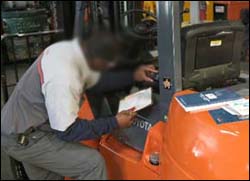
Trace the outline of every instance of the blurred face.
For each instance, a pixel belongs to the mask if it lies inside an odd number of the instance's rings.
[[[91,69],[95,71],[104,71],[110,69],[115,66],[116,62],[116,61],[119,57],[120,53],[120,42],[117,37],[115,37],[112,33],[108,32],[97,32],[92,34],[89,38],[83,42],[82,43],[82,48],[87,60],[88,64],[90,68]]]
[[[110,61],[111,62],[107,61],[97,58],[94,59],[90,61],[88,61],[88,64],[90,68],[91,69],[95,71],[103,71],[108,70],[114,67],[115,65],[115,63]]]

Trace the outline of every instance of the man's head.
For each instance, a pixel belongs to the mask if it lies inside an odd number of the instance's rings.
[[[111,33],[107,32],[97,32],[92,34],[92,36],[88,39],[84,41],[83,46],[84,53],[87,59],[88,64],[89,66],[92,70],[101,71],[109,69],[113,67],[116,63],[118,59],[120,53],[120,49],[121,47],[118,38]]]

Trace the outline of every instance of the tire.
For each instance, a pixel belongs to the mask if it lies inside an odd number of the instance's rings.
[[[28,178],[26,174],[23,166],[21,162],[19,162],[6,154],[1,148],[1,180],[27,180]]]

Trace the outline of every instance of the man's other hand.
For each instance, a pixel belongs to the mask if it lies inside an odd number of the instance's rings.
[[[135,112],[132,111],[134,110],[125,110],[127,111],[122,111],[116,115],[116,118],[120,128],[125,128],[130,127],[135,119],[137,113]]]
[[[134,74],[134,80],[140,82],[144,81],[149,82],[153,82],[152,77],[151,79],[149,75],[153,73],[157,73],[158,72],[155,67],[154,65],[143,65],[139,66],[135,71]]]

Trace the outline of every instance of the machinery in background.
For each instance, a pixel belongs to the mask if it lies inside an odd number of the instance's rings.
[[[143,10],[148,11],[156,15],[156,1],[144,1],[143,4]]]
[[[226,20],[235,21],[235,20],[239,21],[240,19],[241,11],[245,9],[249,9],[249,1],[199,1],[199,17],[201,21],[209,21]],[[190,13],[191,5],[191,1],[185,1],[184,4],[184,9],[190,10],[183,14],[183,20],[184,24],[190,24],[191,20]]]
[[[240,20],[241,11],[245,9],[249,9],[249,1],[214,1],[214,20]]]
[[[40,31],[44,31],[49,30],[48,18],[48,14],[46,10],[47,9],[29,9],[31,10],[15,11],[3,11],[2,14],[3,26],[4,32],[9,34],[18,33],[26,33]]]
[[[241,60],[244,61],[249,61],[249,1],[214,1],[214,5],[213,9],[214,15],[214,20],[223,20],[238,21],[242,21],[245,26],[245,32],[244,45],[242,51],[242,56]]]
[[[207,21],[209,22],[214,20],[213,7],[213,1],[199,1],[199,19],[202,21]],[[183,23],[186,24],[190,24],[191,22],[190,12],[191,6],[191,2],[189,1],[184,1],[183,11],[184,10],[186,10],[186,12],[182,14],[183,18]]]
[[[36,1],[4,1],[1,10],[2,23],[3,27],[3,31],[5,35],[16,34],[22,34],[38,32],[42,32],[57,29],[56,16],[54,12],[55,8],[53,2],[45,2],[47,3]],[[49,45],[51,41],[51,37],[45,34],[42,39],[40,36],[32,36],[28,39],[20,37],[14,37],[13,40],[9,39],[5,41],[7,47],[8,53],[8,60],[11,62],[15,61],[14,58],[18,61],[22,61],[31,58],[35,58],[39,55],[43,48]],[[13,51],[12,46],[15,46]],[[30,46],[28,49],[28,43]]]
[[[33,8],[37,6],[37,4],[38,6],[37,1],[3,1],[2,3],[2,7],[0,8],[3,8],[5,10],[23,10],[29,8]]]

